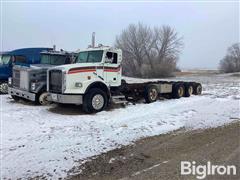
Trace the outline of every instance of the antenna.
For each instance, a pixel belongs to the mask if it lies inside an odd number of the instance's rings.
[[[92,35],[92,46],[94,49],[95,45],[95,32],[93,32]]]

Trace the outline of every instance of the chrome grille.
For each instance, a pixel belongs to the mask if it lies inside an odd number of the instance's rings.
[[[28,72],[23,70],[24,71],[20,71],[20,88],[26,90],[28,90],[29,86]]]
[[[49,91],[55,93],[62,93],[62,71],[60,70],[52,70],[50,71],[49,72]]]
[[[18,88],[24,90],[28,90],[29,88],[29,74],[27,70],[25,69],[16,68],[14,69],[13,70],[13,74],[12,79],[13,83],[13,87]]]
[[[12,79],[13,83],[13,87],[15,87],[19,88],[20,86],[20,70],[13,69],[13,74]]]

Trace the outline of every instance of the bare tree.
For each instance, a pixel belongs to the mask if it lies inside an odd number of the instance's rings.
[[[236,72],[240,72],[240,44],[238,43],[233,44],[231,47],[229,47],[227,51],[227,55],[220,61],[220,70],[226,73]]]
[[[148,77],[160,77],[167,76],[171,75],[176,68],[178,57],[182,47],[182,38],[179,38],[177,32],[169,26],[156,27],[152,29],[148,26],[139,23],[136,25],[131,23],[118,37],[117,35],[115,46],[123,50],[123,58],[124,74],[129,76]]]

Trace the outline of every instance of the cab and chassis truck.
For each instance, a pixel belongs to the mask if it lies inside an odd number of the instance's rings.
[[[150,103],[155,101],[161,97],[170,98],[175,98],[188,97],[193,94],[198,95],[202,93],[202,87],[200,83],[195,82],[173,81],[156,81],[141,83],[136,83],[130,84],[122,79],[122,68],[121,64],[122,60],[122,53],[121,49],[119,49],[103,46],[98,47],[89,48],[78,53],[75,64],[65,65],[60,66],[49,69],[47,75],[47,90],[49,94],[48,100],[56,103],[65,104],[71,104],[82,105],[83,110],[88,113],[98,112],[104,110],[111,102],[118,103],[123,103],[130,100],[135,101],[141,99],[145,99],[146,103]]]
[[[14,65],[12,73],[12,77],[9,78],[8,83],[9,89],[8,87],[8,92],[12,97],[15,101],[17,101],[21,99],[24,99],[32,101],[36,103],[37,104],[45,105],[49,103],[47,100],[47,96],[48,96],[46,85],[47,81],[47,69],[56,66],[73,63],[75,60],[75,55],[74,53],[70,53],[63,51],[59,51],[52,50],[48,51],[45,51],[41,52],[40,63],[29,66],[19,65]]]
[[[13,50],[14,51],[2,52],[0,54],[0,94],[7,94],[8,92],[8,78],[12,76],[12,69],[15,64],[18,64],[28,66],[31,64],[39,64],[40,62],[40,52],[45,51],[49,51],[54,49],[52,48],[43,48],[39,47],[41,48],[25,48]]]

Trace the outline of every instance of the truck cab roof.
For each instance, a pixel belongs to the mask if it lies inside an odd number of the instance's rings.
[[[64,56],[69,55],[74,55],[78,54],[74,52],[62,51],[55,51],[49,50],[51,51],[42,51],[41,54],[54,55],[60,55]]]

